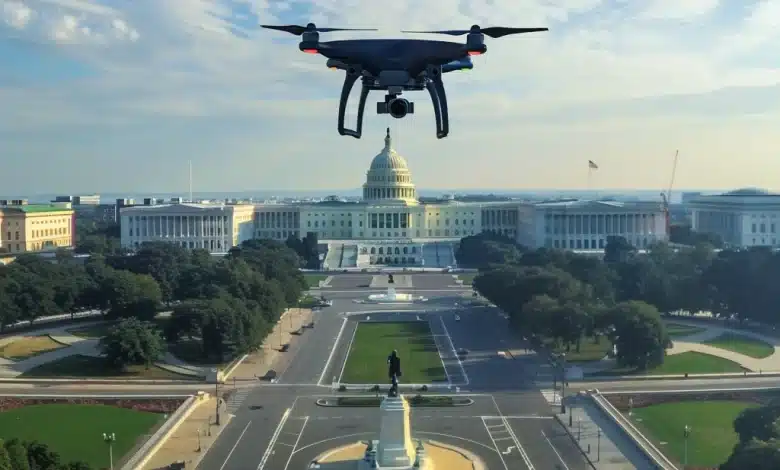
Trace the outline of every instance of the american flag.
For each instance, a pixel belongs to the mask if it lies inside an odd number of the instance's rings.
[[[589,159],[588,164],[589,169],[597,169],[599,168],[597,164],[594,161],[590,160]]]

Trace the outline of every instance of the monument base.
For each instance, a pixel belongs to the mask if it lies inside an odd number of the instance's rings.
[[[437,442],[425,441],[426,453],[426,460],[421,468],[410,466],[398,468],[379,466],[374,467],[363,459],[367,446],[365,442],[358,442],[330,450],[316,458],[317,463],[309,467],[309,469],[327,470],[449,470],[487,470],[481,459],[467,451]]]

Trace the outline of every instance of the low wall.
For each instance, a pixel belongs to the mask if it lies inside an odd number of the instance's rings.
[[[580,395],[592,401],[598,410],[615,423],[637,447],[658,469],[665,470],[679,470],[677,466],[673,463],[647,438],[616,408],[603,396],[597,390]]]
[[[141,447],[132,457],[130,457],[122,468],[122,470],[136,470],[144,467],[155,454],[188,416],[202,403],[209,399],[209,394],[202,392],[198,392],[198,394],[189,397],[169,418]]]

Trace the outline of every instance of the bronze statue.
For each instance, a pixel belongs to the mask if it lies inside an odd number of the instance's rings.
[[[401,365],[401,361],[397,354],[397,350],[393,350],[389,356],[387,360],[388,368],[388,373],[391,383],[391,387],[388,396],[393,397],[398,397],[398,377],[402,376]]]

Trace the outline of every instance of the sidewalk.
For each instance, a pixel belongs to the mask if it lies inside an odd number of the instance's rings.
[[[313,313],[311,309],[298,309],[294,308],[287,310],[268,336],[258,352],[250,354],[233,372],[226,380],[230,381],[247,380],[257,380],[265,376],[269,370],[274,370],[278,373],[287,366],[285,360],[289,361],[288,354],[278,351],[280,344],[288,344],[296,340],[297,336],[291,333],[308,324],[313,319]],[[303,334],[311,334],[311,330]]]
[[[232,416],[225,412],[224,405],[220,412],[220,426],[215,425],[216,400],[213,396],[198,406],[179,426],[143,468],[145,470],[164,470],[172,463],[184,460],[186,469],[195,469],[200,461],[217,439],[219,435],[226,427]]]
[[[576,397],[566,397],[567,412],[561,415],[559,406],[556,407],[556,416],[582,450],[585,457],[595,470],[654,470],[655,467],[618,426],[602,414],[590,401]]]

